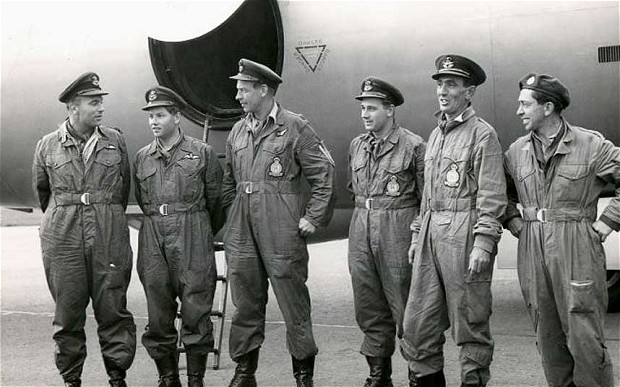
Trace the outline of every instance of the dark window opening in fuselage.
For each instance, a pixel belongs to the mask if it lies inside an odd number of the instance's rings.
[[[149,37],[149,47],[152,65],[157,79],[160,84],[176,91],[187,100],[189,107],[184,113],[187,118],[200,125],[208,118],[210,127],[228,129],[244,113],[235,98],[236,83],[228,77],[237,73],[239,58],[247,58],[265,64],[281,75],[283,58],[283,37],[281,17],[276,0],[246,0],[226,21],[213,30],[199,37],[181,42],[166,42]]]

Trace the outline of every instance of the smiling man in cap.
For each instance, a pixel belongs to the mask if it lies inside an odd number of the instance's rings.
[[[221,201],[222,169],[216,153],[208,144],[184,134],[180,126],[181,112],[187,104],[183,98],[171,89],[161,86],[154,86],[145,93],[146,105],[141,109],[147,112],[149,125],[155,137],[151,143],[138,151],[135,163],[135,190],[137,201],[145,215],[139,232],[138,273],[146,294],[148,310],[148,324],[141,340],[149,354],[155,361],[159,375],[159,387],[181,387],[176,353],[178,334],[174,324],[178,306],[177,299],[181,301],[181,340],[186,351],[188,387],[202,387],[208,354],[214,347],[213,328],[210,317],[216,284],[216,268],[213,244],[213,238],[225,222]]]
[[[395,336],[402,337],[402,321],[409,290],[411,274],[407,253],[411,239],[410,225],[418,212],[422,194],[425,144],[421,137],[400,126],[395,119],[396,107],[403,104],[404,98],[396,87],[384,80],[371,76],[362,81],[360,94],[354,98],[360,101],[362,121],[367,132],[352,140],[349,151],[349,188],[355,197],[355,206],[349,230],[349,252],[348,257],[354,297],[356,321],[365,335],[360,351],[365,357],[371,370],[364,387],[391,387],[391,357],[395,350]]]
[[[293,371],[297,386],[313,386],[314,358],[318,351],[312,331],[310,296],[306,284],[308,273],[308,254],[305,238],[329,223],[333,211],[334,179],[334,163],[329,153],[314,130],[302,116],[285,109],[275,99],[276,88],[283,80],[267,66],[242,58],[239,62],[239,73],[229,78],[236,80],[237,96],[246,116],[234,125],[227,140],[225,173],[223,187],[223,202],[228,214],[224,244],[228,261],[228,271],[233,304],[237,307],[232,319],[229,347],[231,357],[237,364],[230,386],[256,386],[255,372],[258,364],[259,349],[264,340],[266,308],[269,284],[271,284],[286,323],[288,349],[291,354]],[[310,195],[305,195],[301,188],[304,180],[310,185]]]
[[[548,383],[554,386],[613,386],[612,364],[605,346],[604,321],[608,299],[606,284],[605,255],[602,243],[613,230],[620,231],[620,154],[620,150],[599,133],[570,124],[560,113],[570,105],[569,91],[558,78],[546,74],[528,73],[520,81],[517,113],[528,133],[514,142],[505,154],[509,201],[503,224],[519,239],[518,258],[518,272],[523,294],[537,337],[538,348]],[[615,196],[596,221],[598,198],[606,186],[611,183],[616,187]],[[522,215],[516,206],[519,201],[523,207]]]
[[[502,230],[499,218],[503,213],[507,202],[505,180],[502,165],[502,151],[495,129],[476,115],[471,103],[477,87],[485,81],[486,76],[482,68],[472,60],[459,55],[449,54],[438,57],[435,63],[437,71],[431,76],[437,83],[436,91],[440,110],[437,114],[438,125],[430,135],[425,158],[425,184],[419,217],[413,223],[410,257],[413,261],[411,288],[404,318],[404,336],[400,346],[403,354],[409,361],[410,381],[413,385],[438,387],[445,386],[443,347],[445,340],[444,331],[452,326],[452,336],[460,349],[461,376],[462,386],[485,386],[490,378],[489,367],[492,359],[494,344],[490,334],[489,319],[491,312],[491,281],[494,259]]]
[[[136,330],[132,315],[126,308],[126,293],[131,274],[132,260],[128,226],[125,216],[131,182],[127,148],[120,130],[101,125],[104,110],[102,96],[109,94],[101,89],[99,76],[91,71],[77,78],[59,96],[58,100],[66,105],[69,116],[56,131],[43,137],[37,144],[33,165],[34,191],[44,213],[40,229],[43,260],[48,285],[55,303],[54,332],[53,338],[56,343],[55,362],[67,387],[81,386],[81,375],[86,355],[86,340],[84,328],[86,317],[86,309],[91,299],[93,309],[98,325],[98,336],[105,367],[110,379],[110,386],[125,387],[125,376],[134,359],[136,344]]]

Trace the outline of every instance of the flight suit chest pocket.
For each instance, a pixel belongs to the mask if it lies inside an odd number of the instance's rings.
[[[232,144],[232,151],[236,154],[244,149],[248,147],[249,140],[248,137],[250,135],[244,135],[239,138],[235,139],[237,140]]]
[[[183,175],[188,177],[199,173],[202,166],[202,162],[200,158],[191,158],[191,154],[190,157],[185,157],[179,160],[177,163]]]
[[[58,152],[48,156],[45,162],[48,169],[55,171],[67,166],[71,161],[71,156],[63,152]]]
[[[117,183],[121,181],[119,170],[120,170],[121,156],[118,146],[111,144],[105,144],[100,150],[99,148],[94,156],[92,175],[94,177],[98,180],[94,183],[105,189],[113,189]]]
[[[110,145],[103,148],[98,151],[95,158],[95,162],[99,163],[106,167],[113,167],[121,162],[121,156],[117,146]]]
[[[525,200],[529,197],[535,197],[535,192],[537,192],[536,181],[535,174],[536,170],[532,164],[524,164],[516,166],[516,174],[514,180],[520,199]]]
[[[199,158],[184,157],[177,162],[179,169],[177,185],[184,200],[188,201],[192,200],[202,188],[200,181],[200,172],[202,169],[202,160]]]
[[[72,179],[73,173],[71,160],[72,161],[71,155],[65,152],[60,151],[51,154],[46,158],[45,162],[52,186],[57,189],[68,189],[72,188]]]
[[[447,192],[447,197],[451,197],[458,196],[458,193],[462,191],[468,192],[468,182],[472,182],[475,186],[476,178],[468,179],[470,172],[469,149],[455,149],[454,151],[443,155],[442,161],[441,174],[438,181],[435,183],[442,186]],[[475,187],[469,187],[469,192],[473,192],[478,188],[474,186]]]
[[[395,197],[400,196],[405,192],[413,192],[414,188],[412,185],[413,179],[413,175],[409,169],[401,163],[387,166],[384,170],[383,183],[385,195]]]
[[[587,187],[589,171],[589,166],[586,164],[572,164],[568,165],[558,165],[556,173],[556,178],[553,185],[554,196],[558,202],[579,202],[583,195],[587,194]]]
[[[263,144],[262,148],[264,161],[266,164],[266,179],[278,179],[283,177],[287,172],[290,166],[290,158],[288,150],[289,146],[287,142],[283,141],[274,141]]]
[[[366,167],[368,163],[368,157],[360,156],[353,160],[352,159],[351,172],[352,186],[355,195],[361,195],[365,194],[365,189],[367,182],[367,172]]]
[[[155,184],[153,178],[157,170],[154,166],[146,166],[142,165],[136,172],[136,177],[138,185],[142,195],[142,201],[145,203],[150,203],[151,201],[150,195],[151,191],[151,185]]]

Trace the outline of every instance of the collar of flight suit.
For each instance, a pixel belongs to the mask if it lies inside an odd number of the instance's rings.
[[[272,108],[269,113],[265,120],[269,120],[269,118],[272,118],[274,122],[277,122],[277,117],[279,110],[278,103],[277,103],[274,98]],[[250,113],[247,115],[246,126],[248,126],[248,119],[249,121],[250,127],[254,125],[250,124],[255,121],[259,121],[260,122],[254,113]]]
[[[67,125],[69,125],[69,117],[64,122],[59,125],[58,134],[58,141],[62,143],[66,147],[75,145],[75,140],[68,130]],[[101,138],[107,138],[107,135],[101,130],[100,126],[96,126],[93,135],[97,135]],[[67,141],[69,139],[72,141]]]
[[[393,125],[387,136],[382,139],[377,139],[377,144],[381,143],[381,146],[376,156],[377,158],[382,156],[389,152],[398,142],[399,138],[397,131],[399,125],[395,119]],[[367,133],[364,137],[365,145],[365,149],[368,150],[370,149],[370,138],[375,136],[371,133]]]
[[[176,146],[179,146],[181,150],[188,152],[192,152],[190,148],[185,140],[185,136],[184,132],[180,126],[179,129],[179,133],[180,135],[178,140],[175,144],[171,149],[172,149]],[[153,139],[149,146],[148,153],[146,154],[151,155],[157,152],[157,144],[156,139]]]
[[[264,138],[270,135],[279,128],[284,125],[284,110],[278,102],[274,98],[274,106],[269,114],[267,119],[270,117],[274,119],[275,125],[272,125],[268,128],[263,130],[255,140]],[[246,117],[245,125],[247,130],[251,132],[251,128],[249,124],[249,113]],[[272,115],[275,113],[275,116]]]
[[[447,130],[445,132],[446,134],[459,126],[463,123],[467,121],[471,118],[475,116],[476,112],[470,102],[465,110],[460,114],[452,120],[446,122],[449,123],[455,123],[457,124],[449,127],[451,128],[446,127]],[[438,123],[438,127],[440,127],[440,123],[446,118],[444,113],[438,111],[434,113]]]
[[[564,125],[565,131],[563,136],[557,147],[557,148],[554,154],[569,154],[572,150],[570,144],[575,136],[572,131],[572,127],[564,117],[561,117],[562,121],[562,125]],[[532,146],[533,137],[534,133],[530,132],[526,139],[526,143],[523,149],[526,150],[530,149],[530,146]]]

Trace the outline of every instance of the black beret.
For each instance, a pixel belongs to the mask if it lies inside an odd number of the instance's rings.
[[[404,99],[400,91],[395,87],[386,81],[373,76],[367,76],[362,82],[361,87],[362,93],[354,98],[361,100],[365,98],[377,98],[386,100],[396,106],[403,105]]]
[[[568,89],[565,86],[558,78],[545,74],[538,74],[533,72],[525,75],[519,82],[519,86],[520,90],[525,88],[537,91],[550,97],[559,103],[561,109],[568,107],[570,103],[570,98]]]
[[[452,54],[446,54],[438,57],[435,61],[437,72],[430,77],[435,80],[444,75],[453,75],[468,79],[476,86],[484,83],[486,79],[486,75],[483,69],[475,62],[463,56]]]
[[[247,59],[240,59],[239,64],[239,72],[234,76],[228,77],[231,79],[263,83],[275,89],[282,81],[281,77],[267,66]]]
[[[172,90],[168,88],[161,86],[154,86],[148,90],[145,94],[145,99],[147,103],[141,110],[147,110],[152,108],[159,107],[175,106],[181,110],[183,110],[187,105],[186,101],[178,94]]]
[[[106,95],[109,93],[102,91],[99,82],[99,76],[93,72],[88,72],[81,75],[75,80],[62,92],[60,94],[58,98],[60,102],[66,103],[75,96],[97,96]]]

